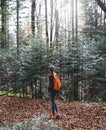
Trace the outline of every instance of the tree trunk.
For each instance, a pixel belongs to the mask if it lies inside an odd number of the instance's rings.
[[[78,4],[78,0],[76,0],[75,9],[75,14],[76,12],[75,16],[76,14],[75,19],[75,25],[76,29],[75,32],[76,30],[75,34],[76,34],[75,40],[77,43],[78,37],[78,6],[77,8]]]
[[[72,0],[72,41],[74,41],[74,0]]]
[[[39,98],[43,98],[42,91],[42,81],[40,79],[39,88],[39,95],[38,96]]]
[[[45,0],[45,17],[46,29],[46,41],[47,45],[49,41],[48,30],[48,22],[47,9],[47,0]]]
[[[39,3],[39,10],[38,8],[39,11],[37,15],[37,32],[40,36],[42,30],[41,27],[41,19],[40,21],[41,13],[41,3]]]
[[[106,23],[105,13],[104,11],[104,28]],[[105,0],[104,0],[104,4],[106,4]]]
[[[5,0],[1,0],[1,48],[5,48],[6,46],[6,8],[7,4],[6,6],[7,1]]]
[[[59,41],[59,21],[58,10],[56,8],[55,12],[55,16],[56,22],[55,27],[56,25],[55,30],[55,37],[56,41],[55,39],[56,43]]]
[[[30,84],[31,89],[32,99],[34,98],[34,89],[32,80],[31,79]]]
[[[94,4],[95,12],[95,29],[97,29],[98,23],[98,8],[96,0]]]
[[[50,23],[51,21],[50,25],[51,23],[50,32],[50,47],[52,47],[52,43],[53,33],[53,0],[50,1],[51,9],[51,19]]]
[[[36,0],[32,0],[31,11],[31,26],[33,37],[35,34],[35,14],[36,4]]]
[[[17,35],[16,33],[17,41],[17,53],[19,56],[19,0],[15,1],[17,2]]]

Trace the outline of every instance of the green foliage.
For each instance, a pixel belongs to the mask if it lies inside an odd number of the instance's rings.
[[[105,73],[106,68],[105,66],[106,62],[105,58],[105,41],[106,39],[103,37],[98,37],[98,40],[95,40],[95,38],[89,39],[91,38],[84,39],[83,37],[76,43],[75,47],[70,46],[62,41],[56,44],[58,44],[59,45],[54,48],[48,48],[45,42],[41,37],[37,36],[35,38],[31,37],[27,42],[27,45],[20,46],[20,53],[21,54],[17,55],[15,46],[13,47],[8,50],[1,50],[0,53],[0,90],[5,91],[13,90],[13,93],[8,93],[11,95],[16,96],[27,97],[27,94],[29,97],[36,98],[40,98],[47,97],[48,91],[47,86],[48,88],[48,68],[49,64],[53,64],[56,68],[56,72],[60,75],[62,82],[62,91],[65,96],[71,100],[74,98],[75,100],[75,96],[76,92],[78,97],[78,83],[82,81],[87,81],[90,77],[90,82],[88,86],[93,87],[92,91],[97,91],[97,88],[104,89],[105,89],[105,80],[106,71]],[[73,96],[68,96],[68,95],[72,95]]]
[[[27,123],[25,124],[18,124],[12,129],[17,130],[31,130],[31,126]]]
[[[15,125],[12,127],[8,126],[10,125],[4,124],[1,128],[0,126],[0,130],[5,130],[3,129],[8,130],[31,130],[32,129],[30,125],[30,121],[27,121],[25,124],[19,123]]]

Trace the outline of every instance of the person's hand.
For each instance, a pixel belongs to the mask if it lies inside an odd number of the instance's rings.
[[[50,87],[48,87],[48,90],[50,90]]]

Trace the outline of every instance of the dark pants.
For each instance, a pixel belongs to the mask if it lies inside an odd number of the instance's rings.
[[[58,111],[57,106],[55,102],[55,97],[57,93],[57,91],[50,91],[51,100],[52,110],[52,114],[54,114]]]

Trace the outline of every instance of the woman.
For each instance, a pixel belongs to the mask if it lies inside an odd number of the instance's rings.
[[[51,100],[52,110],[53,117],[60,118],[60,114],[59,116],[58,111],[57,104],[55,102],[55,98],[58,93],[59,92],[53,89],[54,85],[54,73],[55,75],[54,67],[52,66],[50,66],[49,71],[50,71],[49,80],[49,88]]]

